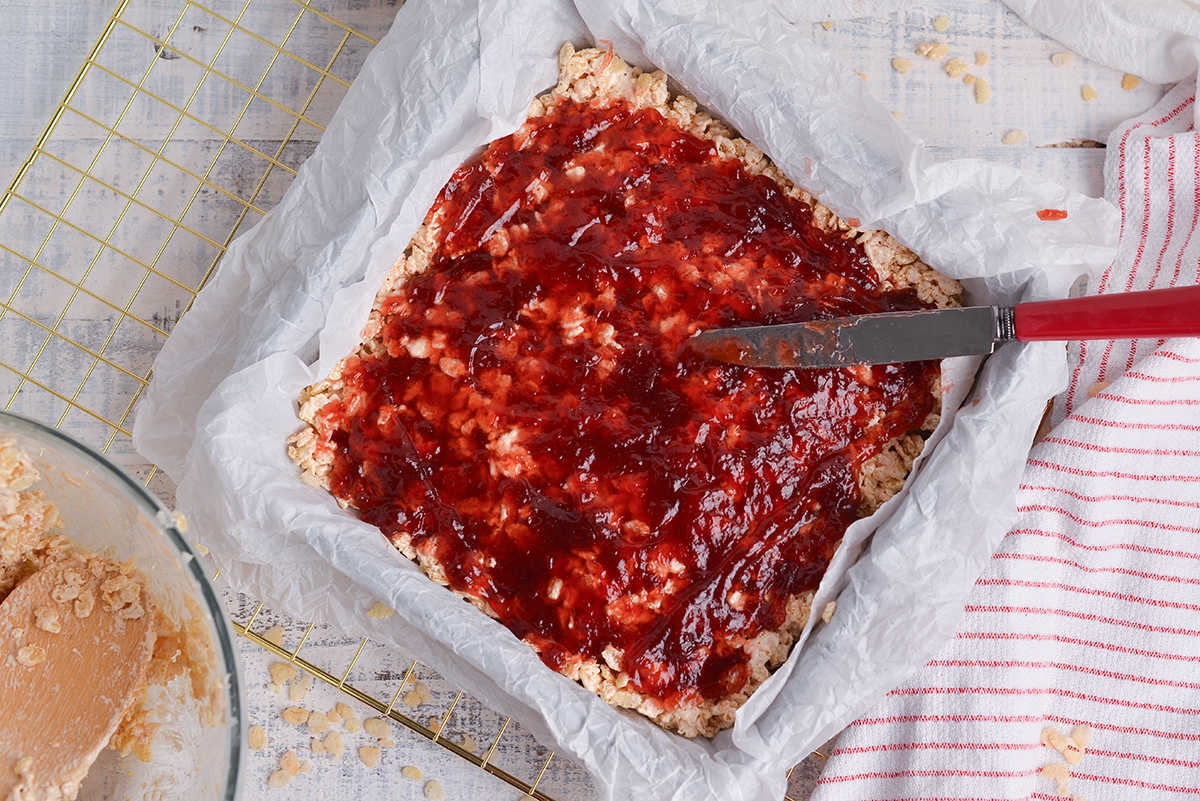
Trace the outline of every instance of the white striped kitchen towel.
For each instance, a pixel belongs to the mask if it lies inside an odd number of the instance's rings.
[[[1095,801],[1200,797],[1200,339],[1094,343],[1074,347],[1071,384],[1059,399],[1054,431],[1032,450],[1018,496],[1019,518],[974,589],[955,638],[930,663],[843,732],[818,785],[813,801],[885,799],[1057,799],[1066,795]],[[1156,108],[1112,134],[1105,163],[1107,195],[1124,213],[1118,259],[1090,291],[1108,293],[1197,283],[1200,243],[1200,139],[1193,130],[1195,79],[1176,86]],[[1069,756],[1041,741],[1047,728],[1069,736],[1080,726],[1091,732],[1086,748]]]

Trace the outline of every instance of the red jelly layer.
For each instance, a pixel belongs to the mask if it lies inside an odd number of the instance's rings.
[[[911,292],[885,293],[859,244],[815,229],[808,205],[788,197],[772,179],[748,175],[737,160],[720,160],[712,142],[687,134],[653,110],[561,103],[455,172],[430,213],[442,232],[433,266],[384,303],[383,356],[351,359],[344,370],[345,395],[322,412],[335,454],[332,490],[392,539],[402,535],[442,565],[450,585],[485,601],[504,625],[537,648],[546,664],[569,673],[580,657],[618,662],[634,688],[671,706],[735,694],[748,680],[746,640],[782,626],[788,599],[816,586],[860,502],[856,479],[859,465],[893,437],[919,427],[932,408],[936,362],[815,371],[756,370],[715,363],[688,352],[687,337],[704,328],[789,322],[924,307]]]

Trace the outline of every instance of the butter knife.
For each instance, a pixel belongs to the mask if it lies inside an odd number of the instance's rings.
[[[1200,286],[1185,287],[1016,304],[1012,307],[983,306],[874,314],[790,324],[705,330],[694,335],[688,343],[697,352],[722,362],[757,367],[800,368],[834,368],[860,364],[883,364],[992,353],[996,346],[1011,341],[1098,340],[1200,336]]]

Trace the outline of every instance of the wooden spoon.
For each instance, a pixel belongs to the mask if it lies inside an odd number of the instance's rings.
[[[17,790],[24,790],[36,799],[44,796],[73,798],[91,763],[109,740],[142,685],[156,640],[149,598],[140,587],[136,602],[118,602],[124,611],[114,611],[102,596],[127,580],[140,585],[136,575],[122,578],[113,562],[98,577],[81,556],[45,567],[21,582],[0,605],[0,798],[7,798]],[[103,563],[93,556],[92,566]]]

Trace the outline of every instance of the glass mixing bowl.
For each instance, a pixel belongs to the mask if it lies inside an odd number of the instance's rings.
[[[81,547],[119,561],[133,557],[159,607],[177,624],[183,624],[198,647],[191,649],[193,676],[181,675],[162,688],[152,687],[150,704],[160,725],[152,744],[149,763],[104,748],[81,787],[78,798],[84,800],[180,798],[192,801],[233,801],[238,795],[245,734],[240,673],[227,612],[191,546],[182,534],[175,516],[155,497],[102,455],[50,427],[0,410],[0,439],[12,439],[32,460],[43,476],[33,487],[57,505],[63,523],[59,531]]]

